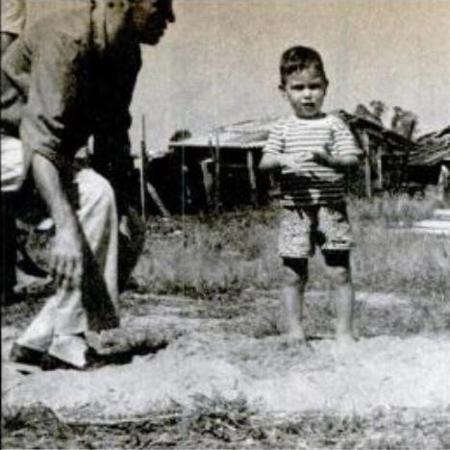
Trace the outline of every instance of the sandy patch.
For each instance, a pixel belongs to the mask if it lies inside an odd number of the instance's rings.
[[[297,352],[284,348],[280,339],[268,338],[262,342],[242,341],[242,337],[209,336],[207,340],[191,335],[188,341],[175,343],[154,356],[135,357],[132,363],[124,366],[111,366],[89,372],[59,371],[21,376],[4,366],[2,388],[4,405],[23,407],[36,403],[42,403],[67,417],[90,419],[136,417],[167,408],[172,400],[188,406],[193,395],[199,393],[211,396],[216,392],[230,399],[242,393],[253,403],[270,412],[296,412],[308,410],[330,410],[361,413],[379,407],[444,408],[450,404],[450,337],[432,338],[418,337],[405,339],[386,337],[363,340],[345,357],[335,357],[333,342],[322,341],[314,343],[312,352],[301,350]],[[257,352],[257,357],[252,356],[252,351]]]
[[[2,356],[2,398],[4,407],[20,408],[39,403],[46,405],[65,418],[73,420],[109,420],[140,417],[155,412],[162,412],[174,402],[189,406],[195,394],[213,396],[218,393],[229,400],[241,394],[259,408],[270,413],[296,413],[310,410],[349,413],[365,413],[380,407],[433,408],[447,408],[450,404],[450,335],[397,337],[389,336],[361,339],[348,353],[337,352],[334,340],[328,339],[311,341],[311,349],[286,347],[281,337],[276,335],[258,338],[242,335],[232,324],[241,318],[227,320],[226,332],[220,319],[185,317],[177,304],[169,304],[153,305],[152,315],[143,310],[137,317],[125,317],[124,324],[131,327],[175,327],[185,334],[155,354],[134,357],[132,363],[121,366],[110,366],[95,370],[82,372],[72,370],[34,373],[27,376],[20,375]],[[358,300],[380,307],[405,302],[406,300],[360,294]],[[3,328],[3,348],[5,352],[19,331],[13,327]]]

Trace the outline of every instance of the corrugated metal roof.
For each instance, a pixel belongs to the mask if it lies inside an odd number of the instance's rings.
[[[392,148],[398,148],[409,154],[408,165],[433,165],[442,160],[450,160],[450,126],[436,133],[430,133],[420,138],[416,142],[405,138],[397,133],[367,119],[350,114],[342,110],[330,112],[338,116],[352,127],[350,128],[376,130],[382,139],[386,141]],[[219,145],[221,149],[261,149],[265,145],[272,127],[280,117],[270,117],[261,119],[245,121],[212,129],[209,133],[170,143],[168,147],[175,148],[179,147],[190,148],[210,148]]]
[[[408,164],[418,166],[429,166],[437,164],[442,161],[450,161],[450,126],[439,132],[430,133],[419,138],[417,142],[418,145],[415,151],[411,153]]]
[[[219,144],[221,148],[230,148],[255,149],[262,148],[267,140],[271,129],[275,123],[280,118],[267,118],[255,120],[250,120],[230,125],[217,128],[212,130],[207,134],[196,136],[177,142],[172,142],[168,145],[173,148],[178,147],[184,147],[188,148],[199,147],[213,147]]]

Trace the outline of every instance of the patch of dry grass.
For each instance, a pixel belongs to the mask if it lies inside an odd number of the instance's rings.
[[[429,192],[423,197],[412,197],[406,194],[391,195],[386,193],[381,196],[375,197],[370,201],[366,199],[351,198],[350,203],[353,219],[359,222],[379,222],[383,224],[403,224],[410,225],[412,222],[430,217],[434,209],[442,206],[441,201],[437,199],[433,192]]]
[[[142,292],[181,294],[207,301],[212,305],[224,305],[223,310],[228,314],[227,302],[236,306],[238,314],[245,299],[242,293],[247,290],[277,290],[281,276],[281,261],[277,254],[277,209],[274,207],[259,211],[247,211],[219,216],[189,217],[172,221],[172,230],[178,230],[176,234],[162,235],[158,224],[151,219],[146,249],[135,273]],[[434,209],[440,205],[432,195],[422,199],[388,195],[372,200],[350,199],[349,209],[356,242],[352,257],[354,285],[357,291],[407,294],[412,301],[409,307],[411,311],[406,316],[382,310],[370,310],[370,317],[358,314],[362,335],[368,336],[383,332],[402,336],[419,332],[441,332],[450,329],[450,242],[448,238],[431,235],[421,235],[394,230],[394,224],[409,223],[431,216]],[[334,314],[334,305],[327,301],[310,303],[306,320],[313,320],[308,328],[329,332]],[[309,289],[322,290],[327,289],[327,281],[323,274],[323,260],[318,254],[312,259]],[[266,323],[270,335],[276,327],[272,319]]]
[[[135,273],[142,290],[161,293],[182,293],[207,298],[217,292],[241,291],[248,288],[270,289],[279,287],[281,263],[277,253],[277,208],[271,208],[259,211],[248,211],[215,216],[174,219],[173,225],[179,232],[161,236],[156,225],[150,227],[146,248]],[[392,197],[387,196],[371,201],[354,199],[350,201],[349,209],[357,245],[352,256],[356,289],[371,291],[419,293],[448,297],[450,290],[450,243],[448,239],[440,237],[397,232],[393,230],[393,224],[408,223],[431,216],[433,209],[440,204],[431,196],[420,200],[402,196]],[[325,286],[321,257],[317,255],[311,262],[310,287],[322,290]]]
[[[273,209],[259,212],[249,211],[244,213],[226,214],[219,216],[179,218],[174,220],[177,232],[167,235],[161,235],[158,231],[149,233],[146,246],[135,273],[138,282],[142,289],[160,293],[175,293],[194,294],[204,298],[220,292],[240,291],[248,287],[268,288],[276,282],[280,265],[276,253],[276,213]]]
[[[162,417],[157,416],[135,422],[127,422],[108,425],[64,424],[50,411],[44,407],[35,407],[17,412],[2,411],[2,448],[20,449],[33,448],[88,448],[95,449],[116,448],[127,449],[150,448],[215,449],[295,449],[323,448],[332,449],[363,449],[450,448],[450,417],[447,411],[417,411],[410,409],[379,409],[366,416],[355,415],[337,415],[312,412],[295,417],[266,417],[249,405],[243,396],[228,400],[217,394],[212,397],[199,396],[195,400],[193,408],[183,409],[176,405]]]

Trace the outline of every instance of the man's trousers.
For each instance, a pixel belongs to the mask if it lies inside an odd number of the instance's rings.
[[[73,180],[78,191],[78,205],[77,214],[83,233],[83,276],[80,288],[70,290],[58,288],[55,294],[49,297],[41,310],[17,341],[21,346],[48,354],[82,369],[87,364],[86,357],[87,344],[83,334],[88,330],[99,331],[119,326],[118,295],[118,220],[114,192],[109,182],[91,169],[87,168],[78,172]],[[2,138],[2,157],[7,143],[17,147],[19,141],[8,138],[6,143]],[[9,180],[13,180],[11,168],[6,168]],[[4,185],[4,169],[2,160],[2,194]]]

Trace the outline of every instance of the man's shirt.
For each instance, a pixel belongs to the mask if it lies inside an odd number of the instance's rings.
[[[345,198],[345,187],[344,174],[331,167],[325,166],[309,160],[314,149],[322,149],[330,152],[332,156],[358,156],[362,153],[356,145],[353,135],[341,119],[331,115],[316,119],[302,119],[292,115],[277,122],[271,132],[267,143],[264,149],[264,153],[276,155],[282,166],[281,189],[282,198],[281,203],[285,206],[301,206],[342,202]]]
[[[81,7],[52,13],[25,30],[8,49],[2,59],[1,76],[1,132],[20,137],[26,152],[42,154],[58,166],[70,163],[78,149],[86,144],[89,136],[93,135],[95,139],[95,156],[99,166],[117,162],[129,149],[128,129],[132,120],[128,111],[141,62],[139,44],[133,41],[122,48],[111,49],[106,42],[103,46],[93,39],[94,31],[90,2],[86,0]]]
[[[15,35],[19,35],[24,27],[26,15],[25,0],[2,0],[0,19],[1,32],[7,33]]]

